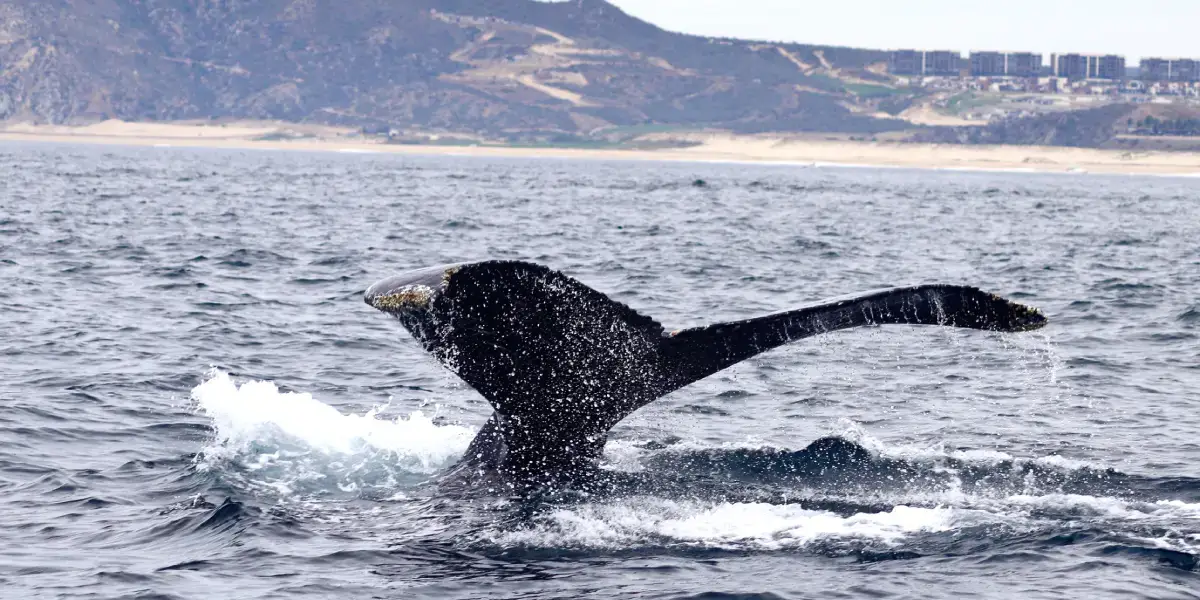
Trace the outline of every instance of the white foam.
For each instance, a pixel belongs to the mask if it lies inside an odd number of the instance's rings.
[[[637,498],[610,504],[593,504],[555,510],[542,517],[533,528],[495,533],[489,541],[503,545],[611,547],[655,544],[726,548],[754,547],[768,549],[802,546],[823,539],[862,539],[892,545],[915,533],[944,531],[961,525],[962,518],[972,512],[943,508],[922,508],[899,506],[886,513],[860,513],[845,518],[831,512],[808,510],[796,505],[776,505],[760,503],[723,503],[709,504],[653,498]]]
[[[644,470],[643,461],[648,451],[640,446],[642,440],[626,440],[610,439],[605,445],[602,457],[605,468],[626,472],[639,472]]]
[[[1048,455],[1034,460],[1034,462],[1042,465],[1070,471],[1079,470],[1092,467],[1091,463],[1058,455]]]
[[[1140,542],[1148,547],[1192,554],[1200,553],[1200,535],[1180,535],[1174,532],[1168,532],[1159,537],[1130,536],[1132,539]]]
[[[499,531],[484,535],[490,542],[505,546],[620,548],[643,546],[685,546],[732,549],[774,549],[800,547],[816,542],[857,540],[892,546],[902,544],[913,535],[946,531],[982,524],[1003,524],[1014,527],[1030,526],[1045,519],[1047,513],[1062,513],[1105,520],[1179,524],[1200,518],[1200,505],[1176,501],[1143,502],[1074,494],[1014,495],[1002,498],[975,497],[948,492],[907,499],[924,505],[898,504],[889,512],[844,515],[803,508],[797,504],[734,503],[683,501],[645,497],[555,509],[540,517],[532,527],[514,531]],[[1200,536],[1172,536],[1171,545],[1194,548]]]
[[[1193,518],[1200,519],[1200,503],[1186,503],[1182,501],[1174,500],[1163,500],[1155,503],[1155,505],[1164,509],[1172,511],[1182,516]],[[1200,534],[1197,538],[1200,539]]]
[[[1194,551],[1200,541],[1190,524],[1200,518],[1200,505],[1173,500],[1152,502],[1073,494],[1019,494],[999,497],[965,494],[955,489],[902,494],[884,493],[877,497],[855,497],[879,503],[897,503],[891,511],[843,516],[830,512],[806,509],[796,504],[703,502],[643,497],[557,508],[542,515],[527,529],[487,531],[481,536],[488,542],[506,546],[614,548],[669,546],[771,550],[802,547],[820,542],[857,542],[890,546],[903,545],[915,535],[955,530],[985,524],[1018,528],[1040,527],[1063,518],[1158,524],[1174,528],[1162,546]]]
[[[1073,494],[1046,494],[1044,495],[1015,495],[1007,498],[993,510],[1006,510],[1010,512],[1032,509],[1042,511],[1070,512],[1077,515],[1091,516],[1130,521],[1152,520],[1157,521],[1169,520],[1174,521],[1200,519],[1200,505],[1174,500],[1166,500],[1153,502],[1130,500],[1123,500],[1118,498]]]
[[[344,492],[354,491],[366,481],[392,480],[392,476],[404,473],[430,474],[449,464],[464,452],[474,433],[471,428],[455,425],[438,425],[421,410],[391,419],[381,418],[379,406],[362,414],[345,414],[303,392],[281,392],[271,381],[247,381],[239,385],[226,373],[213,370],[205,381],[192,390],[191,396],[198,410],[212,419],[216,432],[215,440],[202,452],[207,461],[235,460],[243,467],[252,471],[275,469],[281,472],[259,482],[284,494],[295,491],[299,482],[320,480]]]
[[[1146,513],[1136,509],[1134,504],[1115,498],[1073,494],[1057,494],[1035,495],[1018,494],[1008,497],[1003,504],[1009,505],[1013,510],[1028,509],[1062,511],[1069,511],[1076,514],[1124,519],[1139,519],[1145,517]]]

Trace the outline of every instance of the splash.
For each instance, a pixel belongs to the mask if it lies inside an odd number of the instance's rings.
[[[521,527],[485,522],[464,537],[490,546],[548,548],[687,548],[737,550],[806,549],[829,552],[917,547],[941,534],[982,526],[1017,531],[1058,531],[1064,523],[1120,529],[1136,546],[1193,554],[1200,552],[1200,504],[1175,499],[1135,498],[1086,485],[1087,492],[1070,493],[1059,479],[1094,467],[1060,458],[1021,459],[990,450],[950,451],[941,446],[899,446],[878,440],[857,423],[843,419],[831,424],[829,432],[854,441],[879,459],[908,460],[908,468],[947,474],[946,478],[872,486],[808,486],[793,480],[786,504],[774,504],[744,497],[739,502],[725,496],[656,497],[645,494],[550,508]],[[304,392],[282,392],[270,381],[235,382],[228,374],[215,371],[191,392],[198,411],[212,419],[216,435],[203,452],[200,466],[256,493],[271,494],[283,500],[317,500],[324,518],[341,518],[327,498],[405,500],[411,488],[457,459],[465,450],[474,432],[459,425],[439,425],[421,411],[394,418],[383,418],[379,407],[360,414],[344,413]],[[655,454],[713,450],[694,441],[654,450],[627,439],[609,444],[605,457],[610,469],[653,472]],[[841,501],[848,506],[891,507],[881,512],[829,512],[823,505]],[[1024,481],[1033,466],[1049,470],[1044,482]],[[721,450],[765,447],[760,441],[721,445]],[[967,482],[967,471],[980,471],[982,479]],[[819,501],[821,510],[804,500]]]
[[[198,411],[212,419],[216,435],[202,453],[202,469],[232,464],[239,470],[255,474],[252,482],[271,487],[283,494],[318,491],[358,492],[366,488],[390,488],[409,480],[422,479],[453,462],[467,447],[475,431],[468,427],[436,424],[422,410],[392,419],[380,418],[381,406],[360,414],[346,414],[304,392],[283,392],[271,381],[249,381],[238,384],[226,373],[215,370],[190,393]]]

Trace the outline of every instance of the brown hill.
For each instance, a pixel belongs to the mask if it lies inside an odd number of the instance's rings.
[[[861,98],[850,84],[878,81],[873,71],[885,57],[883,52],[706,38],[668,32],[630,16],[602,0],[551,3],[517,0],[7,0],[0,7],[0,118],[65,123],[103,119],[158,120],[209,118],[279,119],[407,130],[464,132],[501,138],[574,137],[659,129],[716,127],[738,131],[828,131],[879,132],[909,127],[904,121],[876,117],[879,99]]]

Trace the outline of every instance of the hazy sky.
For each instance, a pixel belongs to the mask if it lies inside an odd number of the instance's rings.
[[[973,49],[1124,54],[1131,63],[1144,56],[1189,57],[1200,58],[1200,0],[1144,0],[1123,2],[1114,0],[905,0],[608,0],[630,14],[670,30],[697,34],[876,48],[940,48],[964,51]]]

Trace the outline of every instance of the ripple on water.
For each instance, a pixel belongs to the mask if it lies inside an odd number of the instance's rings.
[[[0,187],[0,302],[11,327],[0,329],[0,519],[0,577],[12,597],[478,597],[482,588],[495,597],[1074,597],[1194,598],[1200,542],[1200,471],[1195,470],[1195,332],[1199,217],[1192,180],[719,164],[659,164],[7,144],[0,147]],[[400,270],[490,256],[539,260],[569,273],[674,328],[747,317],[842,294],[894,285],[948,280],[1028,299],[1052,317],[1044,338],[927,329],[877,328],[821,337],[759,357],[650,405],[615,430],[605,453],[606,487],[515,500],[485,489],[454,489],[438,476],[459,457],[490,411],[484,400],[426,357],[405,332],[360,301],[366,284]]]

